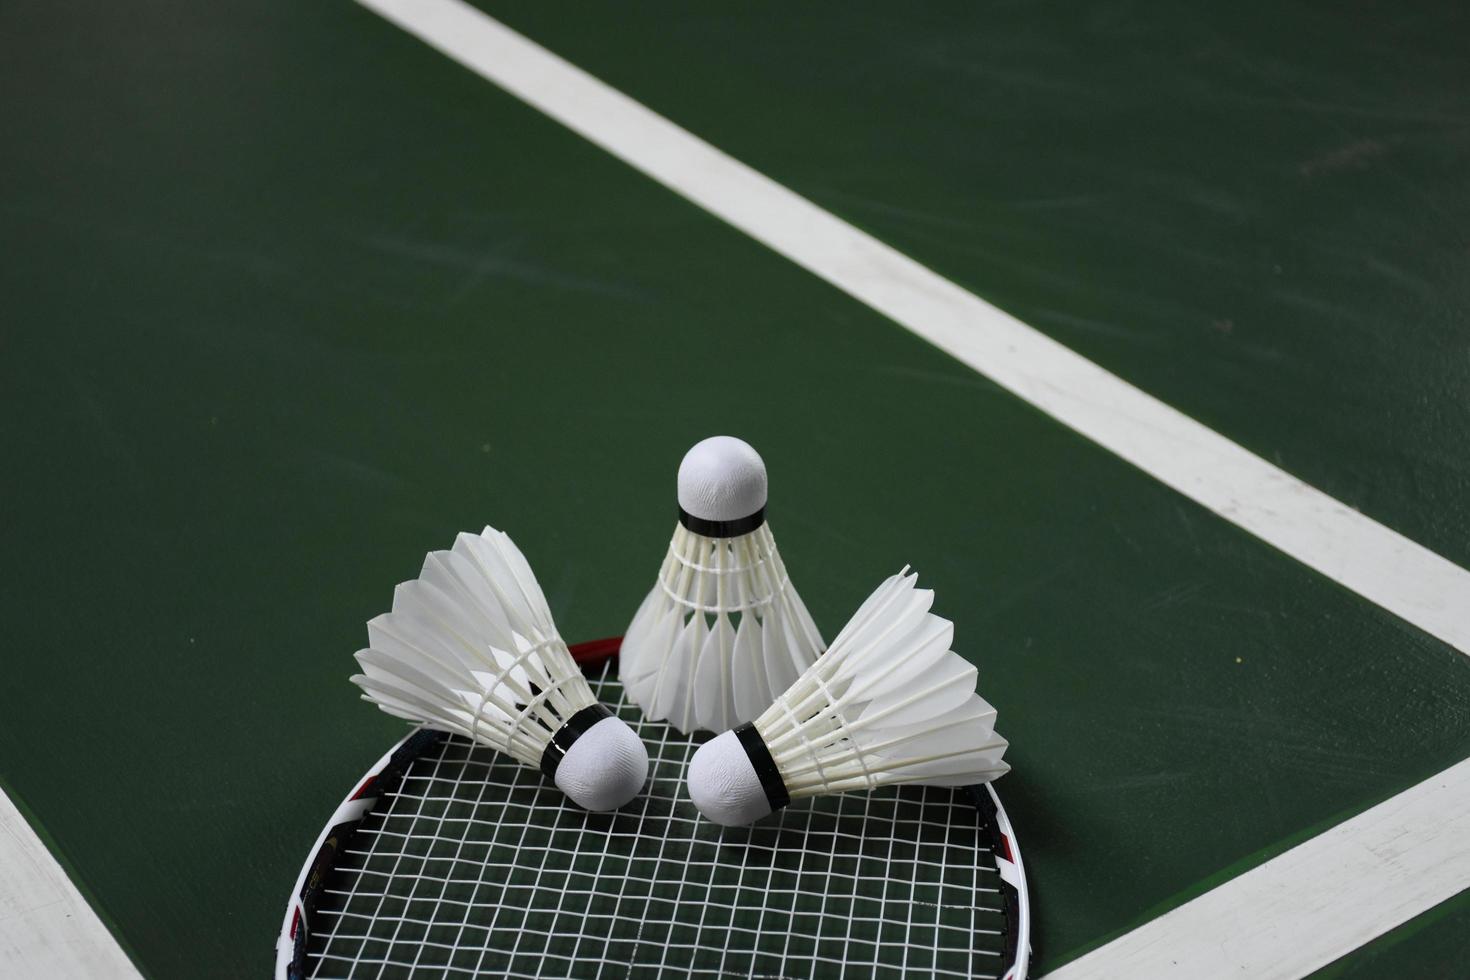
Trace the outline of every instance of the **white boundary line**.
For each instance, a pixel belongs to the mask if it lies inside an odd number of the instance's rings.
[[[701,140],[459,0],[357,0],[362,4],[681,195],[928,341],[1049,415],[1253,535],[1461,651],[1470,654],[1470,573],[1288,474]]]
[[[80,977],[108,980],[135,980],[141,976],[116,941],[9,798],[0,791],[0,976],[44,980],[69,980]]]
[[[357,0],[362,4],[662,184],[928,341],[1049,415],[1251,534],[1459,650],[1470,654],[1470,573],[1309,486],[722,152],[460,0]],[[1229,883],[1065,968],[1067,977],[1176,975],[1175,958],[1237,974],[1231,968],[1250,962],[1264,976],[1297,977],[1306,965],[1333,959],[1470,885],[1469,760]],[[1229,918],[1235,943],[1227,948],[1194,917],[1196,908]],[[1158,948],[1164,936],[1171,942],[1163,959],[1139,960],[1138,948]],[[1373,894],[1360,894],[1353,884],[1370,881]],[[1321,879],[1335,882],[1331,892],[1312,887]]]
[[[1470,762],[1464,761],[1047,975],[1050,980],[1113,980],[1117,978],[1187,977],[1191,980],[1297,978],[1312,972],[1470,886]]]

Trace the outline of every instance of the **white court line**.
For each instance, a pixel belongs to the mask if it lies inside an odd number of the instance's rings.
[[[0,791],[0,976],[38,980],[70,980],[81,977],[103,980],[137,980],[141,975],[9,798]]]
[[[1470,762],[1464,761],[1047,975],[1050,980],[1108,980],[1170,976],[1201,980],[1294,978],[1304,976],[1470,886]]]
[[[1470,573],[1307,485],[720,151],[460,0],[357,0],[362,4],[651,177],[941,349],[1049,415],[1274,547],[1465,653],[1470,653]],[[1462,764],[1308,844],[1216,889],[1208,898],[1229,910],[1241,940],[1234,951],[1252,962],[1300,963],[1291,950],[1312,931],[1310,947],[1331,959],[1466,887],[1466,834],[1444,817],[1470,809],[1470,787]],[[1342,862],[1377,889],[1340,915],[1325,915],[1284,894],[1280,903],[1260,904],[1254,890],[1303,874],[1307,883]],[[1088,967],[1101,975],[1141,978],[1177,973],[1165,962],[1152,972],[1135,968],[1128,936],[1088,955]],[[1215,963],[1222,947],[1185,921],[1182,932],[1166,924],[1177,954]],[[1398,820],[1415,833],[1396,842],[1385,820]],[[1439,868],[1438,874],[1400,873],[1410,868]],[[1298,976],[1289,965],[1271,976]],[[1413,841],[1413,858],[1398,849]]]
[[[1436,554],[1311,487],[701,140],[633,100],[459,0],[357,0],[362,4],[651,177],[928,341],[1049,415],[1236,525],[1464,653],[1470,653],[1470,574]]]

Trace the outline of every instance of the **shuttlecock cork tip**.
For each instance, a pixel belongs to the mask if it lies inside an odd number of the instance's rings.
[[[699,442],[686,453],[678,470],[678,499],[682,520],[691,530],[716,536],[728,537],[750,532],[760,525],[767,501],[768,483],[766,468],[759,454],[747,442],[731,436],[714,436]]]
[[[743,826],[751,824],[773,812],[770,797],[746,749],[734,731],[727,731],[701,746],[694,755],[689,765],[687,785],[690,796],[698,809],[707,819],[724,826]]]
[[[649,760],[645,746],[629,726],[616,717],[606,717],[589,728],[574,742],[556,767],[554,782],[572,801],[590,811],[608,811],[624,806],[636,797],[648,780]]]

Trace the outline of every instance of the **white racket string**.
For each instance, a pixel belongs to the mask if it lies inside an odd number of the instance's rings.
[[[340,857],[310,922],[308,974],[317,977],[548,977],[658,973],[799,978],[842,970],[865,976],[1001,977],[1009,967],[1002,885],[982,818],[961,792],[938,787],[905,787],[805,801],[748,830],[728,831],[700,819],[681,786],[689,757],[698,743],[657,722],[646,722],[624,696],[613,665],[603,665],[590,678],[594,692],[637,730],[649,748],[652,777],[647,793],[621,812],[592,815],[565,802],[538,772],[457,737],[447,737],[415,761],[397,788],[366,817]]]

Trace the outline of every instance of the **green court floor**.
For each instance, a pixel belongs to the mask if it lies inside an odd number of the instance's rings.
[[[530,558],[569,640],[621,633],[656,569],[673,519],[674,468],[690,443],[721,431],[754,443],[771,469],[770,521],[815,618],[830,637],[880,578],[912,563],[999,711],[1014,770],[1000,785],[1029,861],[1038,973],[1061,964],[1470,755],[1470,662],[1460,653],[1213,515],[353,3],[154,2],[89,8],[25,1],[0,6],[0,353],[7,649],[0,693],[0,781],[148,977],[261,976],[289,889],[326,812],[401,730],[346,683],[364,628],[428,551],[488,522],[511,532]],[[1470,73],[1461,5],[1167,5],[727,6],[718,11],[658,5],[484,4],[486,11],[675,121],[1292,473],[1461,565],[1470,564],[1470,183]],[[1453,976],[1470,955],[1465,894],[1324,970],[1326,977]]]

